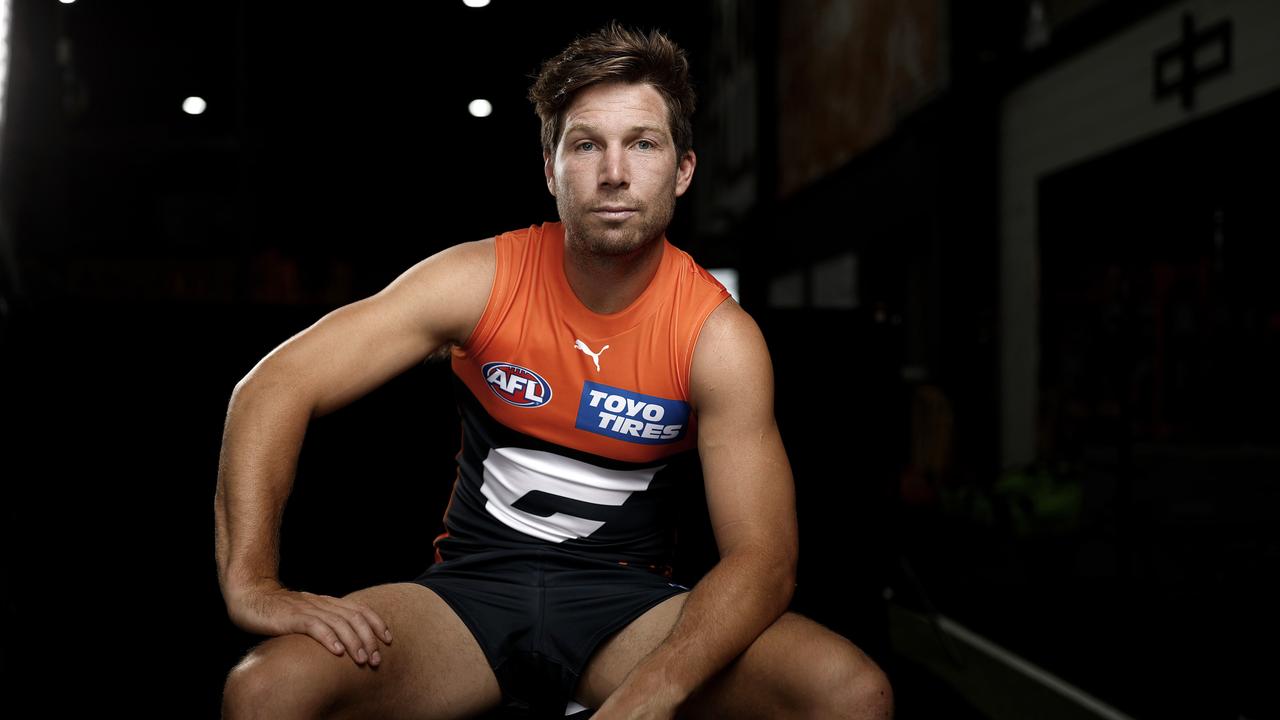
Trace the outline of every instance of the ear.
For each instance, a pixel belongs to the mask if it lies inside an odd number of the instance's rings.
[[[553,197],[556,195],[555,188],[554,163],[554,156],[544,151],[544,173],[546,180],[548,190]]]
[[[677,171],[675,193],[676,198],[683,195],[690,185],[696,165],[696,155],[691,148],[683,155],[678,164]]]

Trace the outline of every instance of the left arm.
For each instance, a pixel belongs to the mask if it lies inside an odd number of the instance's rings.
[[[695,348],[691,373],[691,397],[698,421],[698,440],[709,514],[720,556],[719,562],[694,586],[669,636],[631,672],[597,714],[601,717],[642,705],[661,706],[656,713],[634,716],[669,718],[691,694],[745,651],[789,606],[795,587],[798,541],[793,479],[773,413],[773,380],[770,356],[757,324],[734,301],[726,300],[708,317]]]

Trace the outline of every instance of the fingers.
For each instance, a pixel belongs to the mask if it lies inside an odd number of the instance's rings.
[[[347,647],[354,656],[353,658],[359,665],[369,661],[376,666],[381,660],[378,652],[379,642],[365,615],[361,610],[339,601],[335,601],[331,610],[341,618],[345,623],[338,625],[337,629]],[[352,633],[352,638],[350,642],[343,631],[344,627]]]
[[[390,643],[390,630],[377,614],[366,606],[329,597],[308,595],[310,606],[305,612],[304,632],[317,640],[336,655],[348,654],[357,665],[369,664],[376,668],[381,662],[379,641]]]
[[[318,614],[307,614],[301,619],[300,624],[294,631],[308,635],[319,642],[327,649],[334,654],[340,656],[345,652],[345,647],[338,635]]]
[[[363,617],[373,632],[373,634],[387,644],[391,644],[392,640],[390,629],[374,611],[366,606],[359,604],[355,604],[355,608]]]

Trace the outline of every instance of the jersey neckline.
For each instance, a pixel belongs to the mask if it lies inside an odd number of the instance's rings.
[[[662,243],[662,255],[657,270],[644,290],[626,307],[614,313],[603,314],[593,311],[582,302],[569,283],[564,269],[565,255],[565,236],[563,224],[559,221],[545,224],[542,229],[545,261],[544,271],[554,278],[554,287],[561,300],[559,304],[575,327],[591,335],[593,339],[604,339],[621,334],[635,327],[646,317],[656,310],[661,301],[661,287],[671,282],[671,267],[675,253],[665,235],[658,241]]]

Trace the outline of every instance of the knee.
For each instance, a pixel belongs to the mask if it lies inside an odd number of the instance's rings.
[[[821,699],[815,717],[826,717],[850,720],[888,720],[893,717],[894,707],[893,691],[887,676],[876,663],[850,643],[847,647],[833,653],[827,664],[826,670],[814,679],[823,686],[815,696]]]
[[[288,648],[269,640],[252,651],[230,671],[224,686],[222,714],[224,718],[288,717],[309,711],[300,699],[315,700],[299,686],[305,676],[298,673],[298,663],[288,657]]]
[[[273,688],[280,682],[278,664],[274,661],[269,652],[263,650],[260,646],[249,654],[231,670],[224,685],[222,717],[236,719],[257,717],[267,712]]]
[[[887,676],[875,663],[867,660],[856,677],[852,678],[847,685],[848,690],[844,700],[848,709],[846,713],[838,716],[864,720],[890,720],[894,713],[894,700],[892,687]]]

